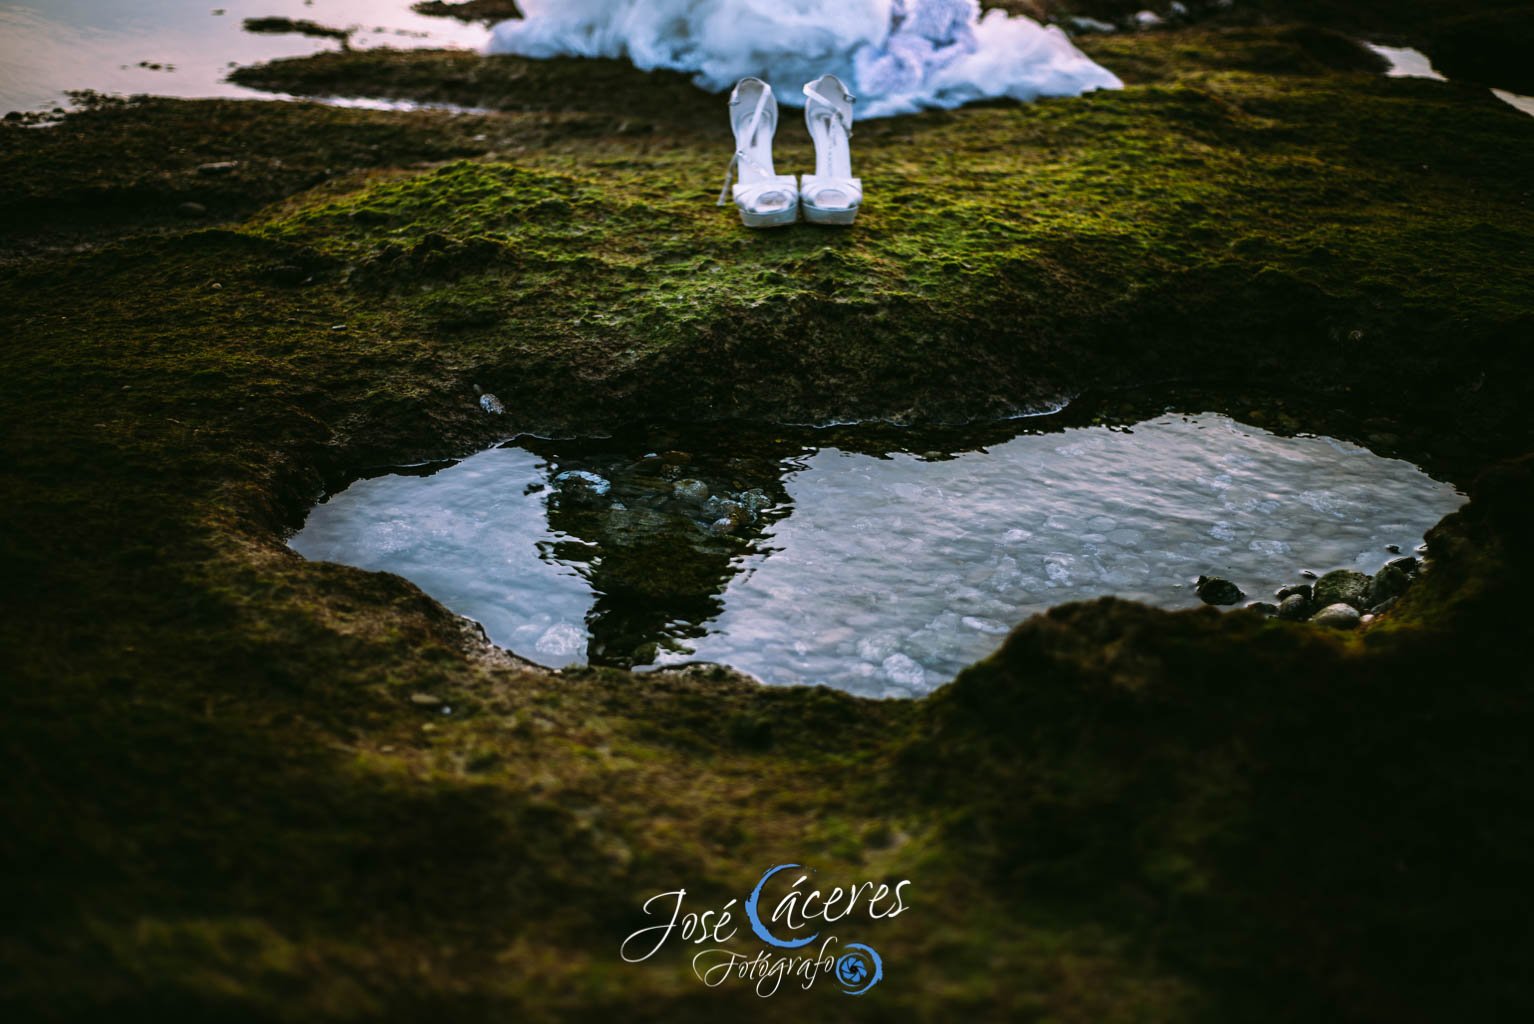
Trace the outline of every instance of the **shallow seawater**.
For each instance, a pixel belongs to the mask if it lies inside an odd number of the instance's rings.
[[[823,683],[866,696],[923,695],[995,648],[1013,625],[1054,605],[1112,594],[1171,609],[1197,606],[1192,582],[1202,573],[1229,578],[1256,601],[1311,571],[1350,567],[1373,573],[1392,556],[1388,544],[1410,551],[1427,529],[1464,501],[1458,491],[1409,464],[1322,436],[1281,437],[1218,415],[1168,415],[1127,427],[1077,427],[911,451],[766,438],[633,447],[610,441],[518,441],[434,470],[423,468],[360,480],[315,508],[291,545],[304,556],[398,573],[485,628],[493,641],[546,666],[592,663],[637,666],[704,660],[728,664],[770,683]]]
[[[1389,77],[1422,78],[1439,81],[1447,81],[1447,78],[1434,68],[1429,57],[1421,51],[1408,47],[1394,47],[1371,43],[1365,43],[1367,47],[1389,63],[1385,73]]]
[[[331,28],[358,28],[351,40],[353,47],[481,47],[490,34],[485,27],[414,13],[409,0],[27,0],[0,0],[0,113],[41,109],[65,102],[65,91],[90,89],[106,93],[196,97],[275,98],[270,94],[240,87],[224,80],[233,67],[336,49],[338,41],[291,34],[253,34],[242,29],[245,18],[280,17],[309,20]]]

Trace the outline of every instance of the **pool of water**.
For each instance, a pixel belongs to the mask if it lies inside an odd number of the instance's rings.
[[[493,641],[544,665],[601,664],[640,666],[704,660],[728,664],[769,683],[823,683],[864,695],[892,697],[923,695],[996,647],[1012,625],[1053,605],[1112,594],[1171,609],[1196,606],[1193,582],[1202,573],[1230,578],[1256,600],[1312,571],[1349,567],[1371,573],[1464,501],[1458,491],[1409,464],[1322,436],[1281,437],[1218,415],[1166,415],[1132,426],[1021,430],[1014,435],[912,450],[782,439],[515,442],[440,468],[420,468],[358,481],[314,509],[291,545],[304,556],[398,573],[485,628]]]
[[[287,34],[254,34],[242,28],[246,18],[283,17],[308,20],[329,27],[358,29],[350,41],[355,48],[388,47],[479,48],[489,37],[485,27],[413,13],[410,0],[39,0],[0,0],[0,112],[48,109],[65,102],[66,91],[88,89],[106,93],[193,97],[273,98],[272,94],[239,87],[224,80],[233,67],[338,48],[338,41]]]

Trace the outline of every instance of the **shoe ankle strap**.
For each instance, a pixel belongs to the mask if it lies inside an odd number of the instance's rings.
[[[729,164],[723,187],[716,205],[723,206],[730,202],[731,187],[739,166],[744,163],[765,175],[769,174],[767,169],[758,164],[748,156],[746,150],[737,148]],[[745,137],[747,146],[753,146],[756,140],[756,135],[759,130],[767,102],[772,95],[771,86],[764,86],[752,115]],[[731,105],[735,105],[736,97],[732,97]]]
[[[813,87],[813,83],[808,83],[803,86],[803,93],[812,100],[818,100],[827,107],[846,132],[850,139],[853,134],[852,125],[839,106],[833,103]],[[849,96],[847,101],[852,102],[854,98]]]

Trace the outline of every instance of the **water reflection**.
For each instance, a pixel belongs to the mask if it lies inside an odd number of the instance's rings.
[[[878,697],[926,693],[990,651],[1016,622],[1054,605],[1113,593],[1171,609],[1198,604],[1191,582],[1202,573],[1228,577],[1257,599],[1311,571],[1347,567],[1372,572],[1462,502],[1456,491],[1407,463],[1322,437],[1281,437],[1216,416],[1167,416],[1125,428],[1075,427],[889,443],[876,437],[639,437],[620,442],[525,442],[488,451],[426,476],[389,475],[359,482],[315,509],[292,545],[303,555],[404,574],[449,606],[483,623],[493,640],[541,663],[637,666],[703,659],[729,664],[770,683],[823,683]]]
[[[540,553],[548,562],[576,567],[595,597],[585,617],[589,663],[622,666],[650,663],[665,652],[689,652],[688,642],[705,636],[707,623],[723,612],[723,591],[747,559],[769,555],[764,539],[770,526],[788,515],[792,506],[782,481],[793,465],[776,447],[746,446],[729,455],[710,450],[647,450],[638,455],[598,450],[576,452],[550,453],[545,469],[548,479],[547,517],[551,537],[539,543]]]
[[[353,47],[480,47],[489,34],[484,27],[415,14],[409,0],[155,0],[146,3],[117,0],[0,0],[0,111],[46,109],[62,102],[67,91],[89,89],[107,93],[199,97],[274,98],[224,81],[232,67],[335,49],[337,42],[291,34],[263,35],[243,31],[243,19],[275,16],[308,20],[332,27],[359,29],[352,37]]]

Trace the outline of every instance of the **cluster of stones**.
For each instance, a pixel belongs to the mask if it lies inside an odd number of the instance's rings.
[[[1373,576],[1355,570],[1341,569],[1328,572],[1312,582],[1282,587],[1275,592],[1276,603],[1259,601],[1248,603],[1247,608],[1269,616],[1289,621],[1304,621],[1337,629],[1353,629],[1392,608],[1425,567],[1416,558],[1407,556],[1390,560]],[[1234,583],[1217,577],[1200,576],[1195,591],[1207,604],[1233,605],[1246,596]]]
[[[613,466],[623,485],[621,498],[613,491],[613,480],[588,470],[567,470],[555,476],[551,482],[559,500],[589,505],[603,504],[621,510],[626,507],[624,500],[690,520],[699,528],[716,536],[728,535],[758,523],[762,514],[774,504],[773,499],[757,487],[736,492],[724,488],[717,492],[704,479],[682,476],[682,469],[691,458],[684,453],[669,452],[644,456],[634,467]],[[651,464],[659,467],[660,473],[650,473]]]

